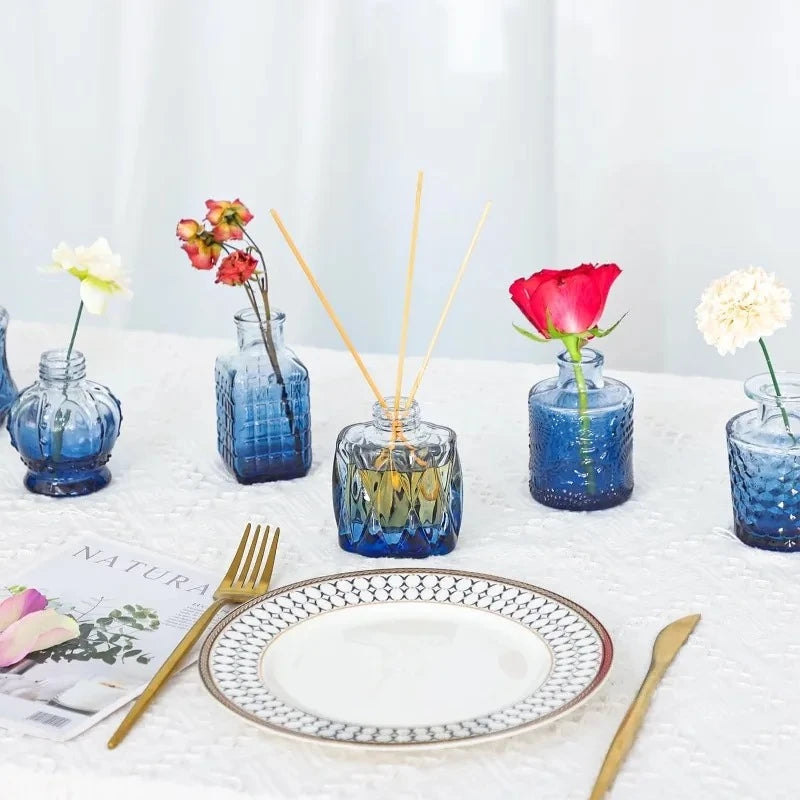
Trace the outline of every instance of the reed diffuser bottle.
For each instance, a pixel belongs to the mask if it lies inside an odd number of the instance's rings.
[[[450,428],[422,421],[418,404],[414,400],[452,303],[490,208],[486,205],[448,295],[421,366],[406,397],[402,388],[423,179],[421,171],[418,176],[404,299],[394,394],[390,397],[383,396],[320,286],[276,211],[271,213],[285,240],[351,354],[377,401],[373,408],[373,421],[350,425],[342,430],[336,442],[332,481],[333,504],[340,546],[347,551],[370,557],[407,557],[418,558],[449,553],[456,545],[462,522],[462,472],[456,445],[456,434]]]
[[[423,557],[448,553],[455,547],[461,524],[462,512],[462,472],[456,445],[456,433],[449,428],[422,421],[418,404],[401,397],[399,408],[394,405],[394,398],[386,398],[384,404],[374,403],[372,422],[357,423],[342,430],[337,439],[333,471],[333,503],[341,548],[370,557]]]

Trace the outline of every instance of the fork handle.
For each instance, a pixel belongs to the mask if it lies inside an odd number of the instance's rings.
[[[114,749],[125,737],[162,686],[177,668],[183,658],[192,648],[219,610],[230,602],[225,600],[215,600],[202,614],[187,632],[183,638],[156,673],[130,709],[116,731],[109,740],[107,744],[109,749]]]

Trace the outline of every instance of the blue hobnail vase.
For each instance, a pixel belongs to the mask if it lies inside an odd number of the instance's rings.
[[[6,351],[6,339],[9,317],[7,311],[0,305],[0,426],[4,422],[9,409],[16,398],[18,393],[17,388],[10,374],[7,362]]]
[[[585,346],[581,351],[581,368],[586,384],[585,405],[582,409],[574,361],[566,351],[557,356],[558,375],[535,384],[529,394],[529,434],[530,438],[529,485],[533,498],[544,505],[559,509],[584,511],[604,509],[619,505],[629,499],[633,490],[633,393],[625,383],[603,376],[603,355]]]
[[[337,525],[340,546],[347,551],[370,557],[394,557],[421,558],[449,553],[456,545],[461,525],[463,494],[461,467],[456,444],[456,433],[449,428],[422,421],[418,404],[401,398],[398,413],[394,411],[394,398],[385,398],[385,406],[377,402],[373,409],[373,420],[348,426],[341,431],[336,442],[332,480],[334,513]]]
[[[290,479],[306,476],[312,462],[310,407],[310,384],[308,370],[284,341],[285,314],[273,309],[269,329],[250,307],[235,314],[238,350],[217,357],[215,368],[218,452],[238,482],[245,484]],[[275,364],[269,355],[267,341],[273,349]]]
[[[767,550],[793,552],[800,550],[800,373],[777,373],[782,397],[777,397],[769,374],[756,375],[745,382],[745,393],[757,403],[757,407],[741,413],[730,419],[726,426],[735,535],[745,544]]]
[[[23,390],[9,410],[8,425],[12,443],[28,470],[23,483],[31,492],[57,497],[65,497],[89,494],[105,487],[112,479],[107,463],[119,435],[122,417],[120,403],[107,387],[87,379],[85,359],[82,353],[73,350],[68,360],[66,350],[53,350],[42,353],[39,366],[39,381]]]

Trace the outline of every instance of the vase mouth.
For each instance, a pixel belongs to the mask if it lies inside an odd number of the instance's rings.
[[[746,381],[744,387],[745,394],[750,398],[763,405],[794,404],[800,405],[800,373],[784,371],[775,373],[780,391],[780,395],[777,394],[771,377],[769,373],[763,373],[753,376]]]
[[[67,349],[51,349],[43,352],[40,357],[39,368],[39,378],[44,381],[76,381],[84,378],[86,374],[86,364],[84,355],[81,351],[73,350],[67,359]]]
[[[604,358],[603,354],[593,348],[583,347],[580,351],[581,358],[580,362],[575,362],[567,350],[565,350],[558,354],[557,359],[559,365],[566,365],[571,368],[575,363],[579,363],[583,366],[601,367],[604,362]]]
[[[417,427],[420,421],[420,407],[416,400],[412,400],[410,404],[408,397],[401,397],[396,405],[394,396],[386,396],[384,400],[385,406],[379,402],[373,403],[373,419],[376,427],[386,430],[396,429],[401,430],[410,430]]]
[[[237,324],[248,324],[257,325],[264,322],[256,314],[252,307],[242,309],[235,313],[234,319]],[[271,308],[270,321],[272,325],[283,323],[286,317],[285,313],[280,310],[275,308]]]

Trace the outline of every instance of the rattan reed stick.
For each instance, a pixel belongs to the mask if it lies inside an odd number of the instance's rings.
[[[406,350],[413,281],[419,226],[421,198],[423,185],[423,172],[419,171],[417,177],[415,203],[405,288],[405,292],[400,339],[398,351],[398,360],[395,385],[395,421],[398,419]]]
[[[485,207],[468,248],[465,256],[457,273],[439,319],[423,361],[409,394],[407,403],[409,407],[413,401],[418,390],[449,311],[471,256],[491,207],[491,201]]]
[[[352,355],[362,374],[381,406],[386,409],[388,405],[346,331],[309,267],[275,209],[271,209],[270,213],[282,234],[286,242],[332,321],[344,343]]]

